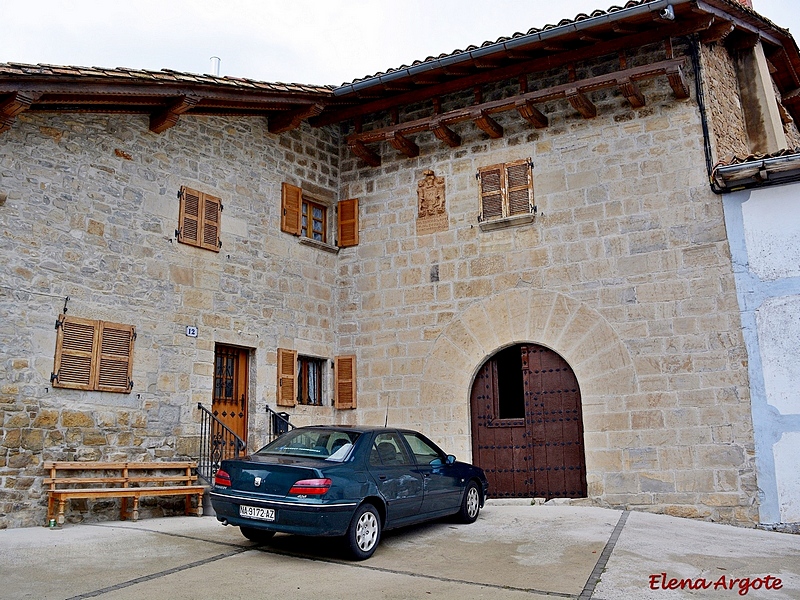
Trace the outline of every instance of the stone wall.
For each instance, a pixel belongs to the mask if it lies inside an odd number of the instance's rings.
[[[472,124],[459,125],[462,146],[448,149],[431,134],[418,134],[419,157],[409,160],[387,145],[381,146],[382,167],[371,169],[344,151],[341,196],[361,198],[362,221],[361,244],[339,254],[340,293],[340,346],[359,355],[359,415],[362,422],[404,424],[419,428],[461,456],[471,456],[469,398],[473,377],[483,362],[501,348],[520,342],[536,342],[560,352],[577,374],[583,402],[589,494],[597,503],[749,524],[758,520],[747,372],[721,200],[709,190],[697,99],[676,102],[665,78],[641,84],[648,105],[635,111],[616,91],[592,93],[599,116],[586,121],[564,100],[539,106],[551,121],[547,130],[533,130],[513,112],[494,115],[506,131],[502,139],[490,140]],[[533,224],[492,231],[481,231],[476,174],[479,167],[531,157],[534,164],[535,198],[539,213]],[[421,236],[415,233],[417,183],[428,168],[445,179],[449,229]],[[532,90],[561,82],[556,72],[531,82]],[[598,73],[614,67],[603,62],[578,66],[583,73]]]
[[[733,58],[722,42],[708,45],[700,44],[700,55],[704,78],[703,83],[707,114],[714,153],[713,163],[727,162],[735,156],[745,157],[751,154],[740,96],[737,73]]]
[[[0,208],[4,255],[0,283],[0,527],[43,524],[46,504],[41,491],[43,460],[144,460],[197,457],[199,401],[210,408],[215,342],[240,346],[250,350],[249,445],[258,448],[266,439],[265,402],[275,407],[276,347],[288,347],[320,357],[334,357],[335,254],[299,244],[297,238],[279,231],[281,182],[288,181],[334,200],[338,183],[338,131],[304,128],[279,136],[269,134],[262,119],[187,118],[160,136],[148,131],[146,117],[23,115],[0,139],[0,188],[9,198]],[[136,325],[132,394],[88,392],[51,387],[56,335],[54,324],[68,298],[67,315]],[[176,242],[180,186],[188,186],[222,198],[221,251],[217,253]],[[185,335],[186,325],[199,328],[197,339]]]

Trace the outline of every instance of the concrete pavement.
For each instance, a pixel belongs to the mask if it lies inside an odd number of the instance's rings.
[[[800,599],[800,536],[732,527],[665,516],[578,506],[535,506],[489,501],[476,524],[462,525],[445,521],[386,533],[375,555],[365,563],[343,559],[343,548],[338,541],[279,535],[268,545],[259,546],[240,536],[238,528],[221,526],[213,517],[174,517],[127,522],[66,525],[63,529],[31,528],[0,531],[0,599],[14,599],[193,599],[401,599],[416,598],[526,600],[569,598],[584,600],[634,600],[686,598],[731,598]]]

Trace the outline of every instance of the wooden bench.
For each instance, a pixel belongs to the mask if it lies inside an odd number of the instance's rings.
[[[128,511],[128,499],[133,499],[132,520],[137,522],[139,515],[139,501],[142,496],[185,496],[185,514],[202,515],[202,497],[206,488],[202,485],[197,484],[197,475],[191,474],[197,464],[190,462],[45,462],[44,467],[51,475],[43,480],[45,484],[49,484],[48,523],[54,518],[59,527],[63,525],[66,505],[69,499],[96,499],[121,498],[120,520],[126,520]],[[192,496],[197,497],[196,508],[192,506]]]

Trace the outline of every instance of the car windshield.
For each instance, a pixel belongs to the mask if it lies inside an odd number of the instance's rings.
[[[262,455],[286,455],[302,457],[314,457],[336,462],[343,462],[348,457],[360,433],[352,431],[333,429],[314,428],[312,429],[299,429],[288,432],[261,449],[255,454]]]

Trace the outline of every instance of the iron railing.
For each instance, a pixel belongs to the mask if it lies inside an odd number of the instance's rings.
[[[266,405],[266,411],[269,415],[268,422],[268,438],[270,442],[280,435],[290,430],[295,428],[295,425],[289,422],[290,415],[285,412],[277,412],[270,408],[269,405]]]
[[[239,457],[246,447],[244,441],[200,403],[198,403],[198,408],[201,412],[201,423],[200,448],[197,473],[209,482],[213,483],[214,475],[219,468],[222,460]]]

